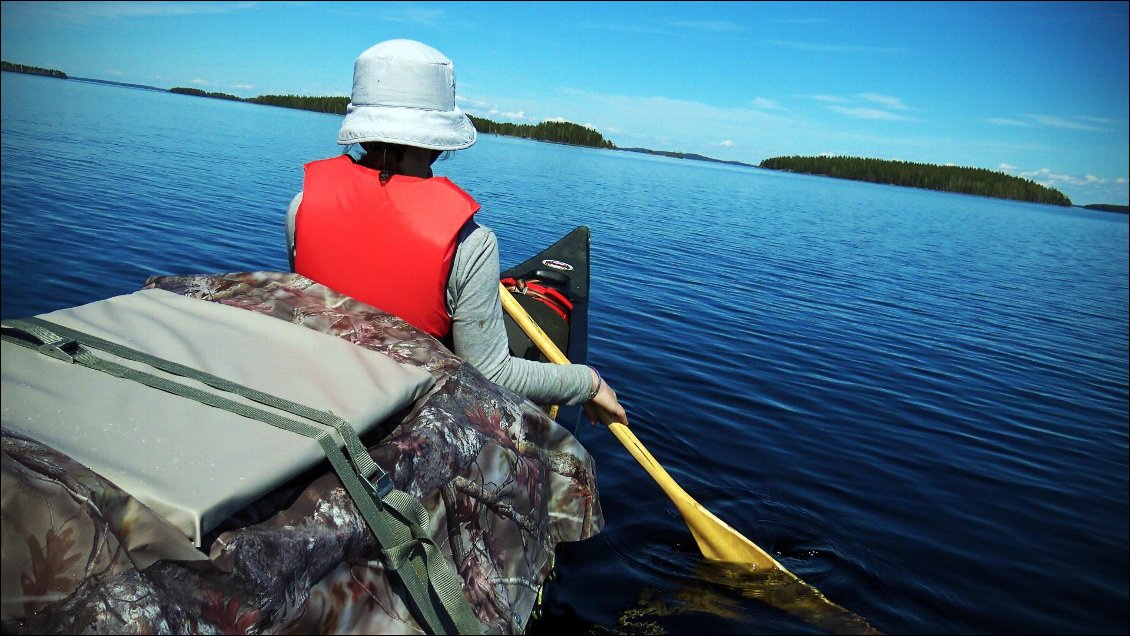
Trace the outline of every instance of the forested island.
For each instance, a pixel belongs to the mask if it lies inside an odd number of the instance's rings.
[[[11,63],[7,61],[0,61],[0,70],[5,71],[15,72],[53,77],[63,79],[67,79],[67,75],[61,71],[37,67]]]
[[[1072,207],[1070,199],[1060,192],[1029,180],[986,169],[936,165],[857,157],[790,156],[764,159],[759,166],[768,169],[910,187]]]
[[[1130,214],[1130,206],[1123,205],[1103,204],[1090,204],[1082,206],[1086,209],[1089,209],[1102,211],[1113,212],[1124,214]]]
[[[559,121],[544,121],[535,125],[525,124],[501,123],[468,115],[478,132],[580,146],[611,149],[616,147],[611,141],[604,139],[602,135],[593,129],[569,122]]]
[[[747,167],[759,167],[757,165],[731,160],[723,160],[692,153],[653,150],[645,148],[614,148],[618,150],[669,157],[672,158],[693,160],[733,165]]]

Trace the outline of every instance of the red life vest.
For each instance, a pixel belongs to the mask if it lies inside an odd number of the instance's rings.
[[[445,294],[459,231],[480,207],[470,196],[445,177],[426,179],[396,175],[381,185],[378,171],[355,164],[348,155],[306,163],[302,200],[295,221],[295,271],[330,288],[398,316],[441,340],[451,332],[452,321],[446,309]]]

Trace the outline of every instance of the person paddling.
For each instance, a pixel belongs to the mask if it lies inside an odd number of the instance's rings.
[[[306,163],[302,190],[292,199],[287,216],[288,253],[292,270],[326,286],[398,316],[445,343],[457,355],[493,381],[539,404],[584,404],[589,421],[597,422],[597,406],[615,421],[627,423],[626,413],[613,389],[593,367],[578,364],[560,365],[527,360],[510,355],[499,293],[500,266],[497,240],[492,230],[473,220],[480,204],[448,178],[433,176],[432,166],[442,154],[473,146],[478,135],[471,121],[455,104],[454,63],[434,48],[414,40],[396,39],[379,43],[363,52],[355,61],[351,99],[336,142],[347,147],[343,155]],[[349,153],[359,145],[359,158]]]

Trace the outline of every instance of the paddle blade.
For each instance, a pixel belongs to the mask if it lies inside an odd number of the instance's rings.
[[[758,569],[785,569],[767,553],[695,501],[666,471],[651,455],[629,428],[621,423],[608,423],[609,429],[664,491],[678,509],[705,557],[712,560],[751,564]]]
[[[709,559],[737,563],[748,563],[759,569],[785,569],[778,562],[758,546],[696,502],[686,513],[680,505],[680,511],[697,542],[704,556]]]

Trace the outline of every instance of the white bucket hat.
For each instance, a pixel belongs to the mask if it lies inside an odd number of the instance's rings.
[[[469,118],[455,105],[455,80],[453,62],[432,47],[413,40],[395,39],[376,44],[356,58],[351,99],[338,138],[338,144],[347,145],[364,142],[384,142],[444,151],[463,149],[475,144],[477,133]]]

